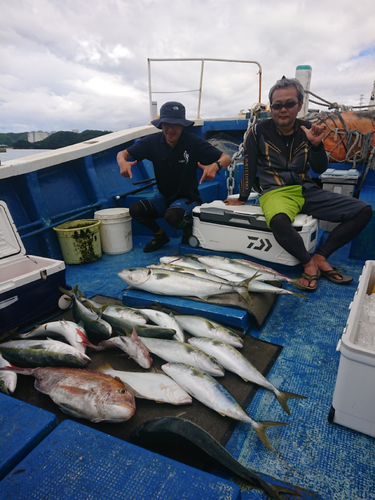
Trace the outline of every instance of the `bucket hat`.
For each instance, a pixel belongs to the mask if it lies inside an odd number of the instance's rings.
[[[161,106],[160,113],[160,118],[156,119],[150,122],[155,126],[160,129],[162,128],[162,123],[174,124],[178,124],[187,127],[194,125],[194,121],[187,120],[185,117],[185,113],[186,111],[184,105],[178,102],[172,101],[171,102],[167,102]]]

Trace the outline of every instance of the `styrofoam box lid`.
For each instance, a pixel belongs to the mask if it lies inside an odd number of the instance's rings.
[[[233,212],[238,214],[247,215],[252,215],[257,216],[258,220],[266,220],[263,214],[263,212],[260,206],[251,204],[237,205],[226,205],[222,200],[216,200],[210,203],[205,203],[193,209],[193,212],[200,213],[201,210],[209,209],[213,208],[227,212]],[[297,227],[309,226],[315,223],[316,219],[311,216],[304,214],[299,213],[295,218],[293,225]]]
[[[0,259],[12,259],[13,257],[17,257],[25,255],[26,251],[18,232],[8,208],[6,203],[0,199]]]
[[[359,177],[360,174],[358,170],[354,169],[345,170],[335,169],[328,169],[319,177],[323,180],[331,180],[340,181],[347,180],[355,182]]]

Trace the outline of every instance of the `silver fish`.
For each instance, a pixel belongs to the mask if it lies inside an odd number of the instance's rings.
[[[105,309],[105,314],[112,317],[120,319],[125,319],[130,323],[134,325],[143,324],[147,324],[147,318],[139,310],[121,305],[108,303]],[[79,297],[78,297],[81,302],[89,303],[99,310],[104,304],[86,298],[80,291],[78,291]]]
[[[248,278],[255,278],[257,271],[247,266],[242,263],[226,257],[222,257],[215,255],[203,255],[197,257],[199,261],[210,268],[217,269],[221,269],[232,272],[235,274],[240,274],[245,276]]]
[[[207,279],[198,278],[198,277],[186,274],[178,273],[166,270],[157,270],[145,268],[128,268],[119,272],[118,276],[130,286],[152,293],[164,295],[188,297],[196,297],[205,300],[213,296],[228,293],[238,293],[249,305],[253,305],[247,290],[248,280],[242,284],[220,283]]]
[[[164,312],[159,310],[149,309],[141,308],[143,309],[139,309],[149,320],[162,327],[174,330],[176,332],[173,337],[176,341],[185,342],[185,336],[182,330],[180,325],[172,314],[168,314]]]
[[[238,335],[222,325],[218,323],[200,316],[188,315],[175,315],[176,320],[185,331],[196,337],[206,337],[222,341],[234,347],[239,348],[243,348],[243,340]]]
[[[258,274],[254,279],[249,282],[248,287],[248,293],[270,293],[288,295],[292,295],[304,298],[308,298],[305,295],[296,293],[289,290],[266,283],[261,279],[260,281],[258,278]],[[220,269],[212,269],[208,272],[221,277],[225,277],[231,283],[239,282],[243,282],[244,278],[244,275],[236,274],[229,271],[224,270]]]
[[[216,359],[212,358],[193,346],[186,343],[183,343],[172,340],[155,339],[147,338],[141,338],[141,342],[153,353],[168,362],[185,363],[199,368],[213,376],[220,377],[225,375],[223,368],[217,363]]]
[[[0,344],[0,352],[7,361],[14,365],[22,367],[30,367],[61,366],[81,368],[86,367],[91,360],[88,356],[72,346],[60,341],[47,339],[35,339],[33,340],[18,340],[10,341]]]
[[[119,348],[125,352],[131,358],[142,367],[147,369],[151,367],[153,362],[152,358],[150,357],[148,349],[145,346],[139,339],[139,338],[134,327],[131,337],[125,336],[112,337],[102,342],[98,345],[97,350],[107,349],[107,348],[115,346]]]
[[[63,338],[71,345],[76,348],[81,352],[85,353],[86,347],[95,347],[88,339],[85,329],[81,326],[77,325],[75,322],[63,320],[58,320],[60,321],[47,322],[36,327],[32,330],[23,334],[19,334],[14,337],[15,339],[48,338]]]
[[[25,375],[31,375],[35,377],[35,388],[41,392],[48,395],[62,411],[72,417],[86,419],[95,423],[102,422],[120,423],[129,420],[134,414],[136,409],[134,396],[121,381],[103,373],[95,371],[70,368],[53,368],[49,367],[43,368],[38,368],[32,369],[15,368],[16,372]]]
[[[217,382],[214,378],[200,370],[191,366],[184,364],[174,364],[168,363],[162,365],[162,369],[166,374],[172,378],[187,392],[203,404],[214,410],[220,414],[251,425],[254,429],[265,446],[272,451],[272,447],[268,437],[265,432],[266,428],[271,426],[288,425],[287,423],[273,422],[258,422],[252,419],[242,408],[238,403],[222,385]]]
[[[200,349],[207,354],[215,357],[224,368],[236,374],[245,380],[263,387],[273,392],[285,412],[290,416],[290,411],[287,404],[287,400],[292,398],[305,399],[305,396],[302,396],[288,392],[279,390],[270,382],[240,353],[232,347],[222,342],[202,337],[200,338],[191,338],[187,341],[192,345]]]
[[[172,256],[163,256],[158,260],[162,263],[177,265],[190,268],[203,270],[206,269],[206,266],[198,261],[195,257],[182,255],[176,255]]]
[[[11,364],[7,361],[0,355],[0,392],[2,392],[9,395],[15,391],[17,384],[17,373],[3,369],[11,366]]]
[[[152,264],[147,266],[147,268],[154,269],[164,269],[181,273],[187,274],[191,274],[204,279],[208,279],[219,282],[224,283],[229,280],[224,279],[207,272],[209,270],[193,269],[195,268],[184,267],[181,265],[165,264],[159,263],[161,264]],[[247,278],[244,277],[243,280]]]
[[[192,397],[184,390],[172,379],[163,373],[147,372],[130,372],[115,370],[108,363],[99,367],[97,370],[112,376],[119,378],[133,393],[136,397],[146,399],[153,400],[157,402],[177,405],[192,404]]]

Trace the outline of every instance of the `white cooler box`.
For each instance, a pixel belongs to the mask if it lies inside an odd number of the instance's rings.
[[[5,332],[31,322],[40,317],[44,317],[54,311],[58,311],[58,303],[62,294],[58,291],[58,286],[66,287],[65,276],[65,262],[26,254],[24,246],[5,202],[0,200],[0,332]]]
[[[368,260],[365,264],[355,296],[349,307],[350,311],[347,323],[337,349],[341,354],[338,372],[329,421],[333,422],[368,435],[375,437],[375,351],[361,346],[356,343],[359,331],[359,322],[365,297],[370,294],[375,284],[375,261]]]
[[[270,262],[291,266],[296,265],[300,262],[283,249],[276,241],[272,233],[267,226],[266,221],[260,206],[248,204],[240,206],[228,206],[219,200],[210,203],[201,205],[193,209],[193,235],[189,241],[191,246],[205,248],[211,250],[223,252],[236,252]],[[308,252],[313,253],[316,247],[318,236],[318,221],[310,216],[298,214],[293,224],[301,236]]]

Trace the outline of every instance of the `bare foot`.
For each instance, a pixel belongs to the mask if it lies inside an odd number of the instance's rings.
[[[320,271],[329,271],[333,270],[332,266],[329,264],[325,257],[322,256],[318,254],[315,254],[312,258],[312,260]],[[338,280],[342,279],[343,278],[339,275],[334,275],[332,276]]]
[[[304,266],[304,273],[313,276],[318,274],[319,269],[317,265],[312,258],[309,263]],[[306,287],[315,288],[316,284],[317,284],[317,280],[310,281],[310,282],[306,279],[301,277],[300,281],[301,285],[305,286]]]

